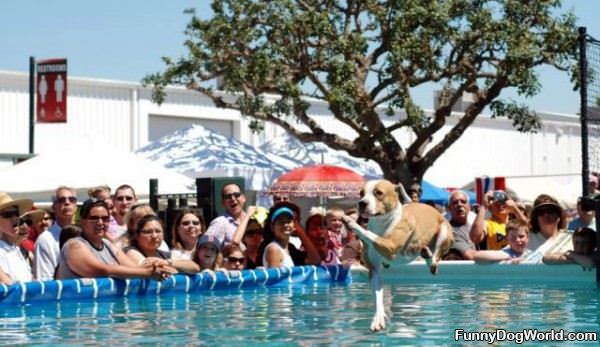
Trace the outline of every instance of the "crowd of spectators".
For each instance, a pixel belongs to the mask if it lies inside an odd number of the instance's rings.
[[[221,191],[224,213],[209,222],[198,209],[184,208],[175,216],[171,227],[166,231],[164,222],[148,204],[139,204],[134,188],[128,185],[118,186],[113,194],[108,186],[91,187],[88,192],[89,199],[81,202],[73,188],[59,186],[54,193],[51,207],[47,209],[35,207],[31,199],[12,199],[8,194],[0,193],[0,283],[7,284],[18,282],[85,277],[144,277],[162,280],[177,272],[190,273],[224,271],[240,271],[246,269],[304,265],[329,265],[360,266],[363,243],[343,224],[342,217],[348,215],[367,228],[367,221],[362,220],[355,208],[345,209],[338,206],[316,207],[304,212],[286,196],[274,197],[274,205],[269,209],[246,204],[246,195],[237,184],[226,184]],[[472,207],[467,193],[457,189],[450,194],[445,211],[454,232],[454,244],[444,260],[473,260],[479,263],[501,262],[516,263],[529,260],[553,264],[576,263],[587,269],[594,267],[593,257],[596,241],[594,209],[585,198],[577,202],[577,214],[569,217],[562,205],[552,196],[540,194],[530,207],[516,201],[506,191],[491,191],[486,193],[481,204]],[[410,187],[411,202],[419,202],[421,192],[420,187]],[[301,224],[303,212],[307,214],[305,222]]]

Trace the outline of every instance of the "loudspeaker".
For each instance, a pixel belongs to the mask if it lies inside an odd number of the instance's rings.
[[[243,177],[211,177],[207,178],[196,178],[197,204],[202,210],[208,226],[212,220],[218,216],[223,214],[225,210],[223,205],[222,192],[223,187],[229,184],[237,184],[243,193],[245,190],[245,186]]]

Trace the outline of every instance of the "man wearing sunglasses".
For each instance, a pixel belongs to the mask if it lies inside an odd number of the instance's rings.
[[[20,222],[19,216],[22,215],[32,207],[33,203],[31,199],[22,199],[14,200],[7,193],[0,192],[0,283],[8,285],[18,281],[23,282],[31,281],[33,277],[31,269],[26,257],[26,253],[19,247],[20,243],[27,238],[28,232],[28,226]]]
[[[116,221],[117,225],[113,228],[113,232],[117,238],[119,237],[127,231],[127,225],[125,219],[125,217],[132,207],[137,204],[137,199],[134,188],[129,185],[124,184],[116,188],[113,198],[114,210],[114,217]]]
[[[62,227],[73,223],[73,219],[77,210],[77,197],[75,189],[65,186],[61,186],[56,189],[53,199],[53,209],[55,213],[55,221],[46,232],[41,233],[35,244],[35,271],[36,279],[42,281],[54,279],[54,275],[55,269],[58,264],[60,255],[59,242]]]
[[[244,206],[246,199],[244,194],[238,185],[233,183],[224,186],[222,190],[222,198],[225,211],[224,215],[217,217],[211,222],[206,234],[214,236],[222,246],[232,243],[233,236],[245,215]]]

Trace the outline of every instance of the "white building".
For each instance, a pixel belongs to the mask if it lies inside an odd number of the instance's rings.
[[[58,151],[66,146],[76,146],[89,143],[104,143],[128,152],[135,150],[151,141],[182,127],[196,123],[236,138],[252,145],[258,145],[268,139],[283,133],[281,128],[267,124],[263,133],[255,135],[250,132],[247,120],[234,111],[214,107],[209,98],[183,88],[167,88],[167,100],[160,106],[150,101],[151,90],[138,83],[85,78],[69,77],[68,86],[68,122],[57,124],[35,124],[35,153]],[[509,119],[491,119],[484,115],[480,116],[456,143],[450,147],[427,173],[425,178],[440,186],[459,187],[471,182],[477,176],[553,176],[562,185],[580,185],[581,157],[581,147],[579,118],[574,115],[543,113],[543,129],[538,134],[523,134],[514,130]],[[0,71],[0,154],[26,154],[28,150],[28,74],[23,73]],[[325,129],[349,136],[352,132],[333,119],[325,104],[314,101],[310,112]],[[408,144],[414,139],[414,135],[400,131],[396,134],[402,144]],[[3,155],[0,159],[0,166],[10,165],[9,156]],[[456,122],[451,118],[446,126],[446,130]]]

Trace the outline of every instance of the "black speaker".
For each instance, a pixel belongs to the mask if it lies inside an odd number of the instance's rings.
[[[229,184],[237,184],[243,193],[245,190],[245,186],[243,177],[211,177],[207,178],[196,178],[197,202],[198,207],[202,209],[207,225],[216,217],[223,214],[225,210],[223,205],[222,192],[223,187]]]

